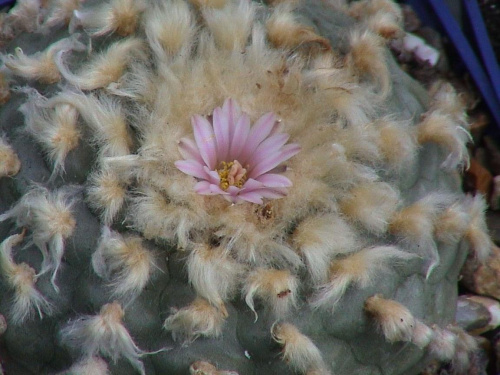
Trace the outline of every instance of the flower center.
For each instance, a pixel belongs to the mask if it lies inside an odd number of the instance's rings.
[[[227,190],[231,186],[235,186],[241,189],[247,178],[247,169],[243,168],[241,164],[236,159],[232,162],[226,162],[222,161],[219,168],[217,172],[220,178],[220,189]]]

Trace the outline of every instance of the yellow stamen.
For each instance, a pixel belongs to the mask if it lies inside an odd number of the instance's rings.
[[[222,161],[219,168],[217,171],[219,175],[220,179],[220,185],[221,189],[226,190],[231,186],[235,186],[241,189],[247,179],[247,169],[243,168],[241,164],[236,159],[232,162],[228,162]]]

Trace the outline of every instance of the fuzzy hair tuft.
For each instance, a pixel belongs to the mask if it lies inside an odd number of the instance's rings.
[[[348,287],[354,284],[360,288],[365,288],[369,286],[377,274],[386,272],[393,265],[413,258],[416,256],[404,252],[393,246],[380,246],[365,249],[341,259],[332,261],[330,267],[330,281],[317,287],[317,292],[310,302],[313,308],[325,307],[334,310],[337,304],[345,293]]]
[[[18,228],[28,227],[32,232],[32,239],[34,243],[41,251],[43,256],[42,273],[52,270],[52,276],[51,281],[55,289],[58,290],[55,281],[62,259],[64,251],[64,243],[67,238],[71,236],[75,228],[76,223],[71,210],[73,202],[69,198],[70,191],[61,189],[52,192],[40,186],[35,186],[29,192],[25,194],[15,206],[0,216],[0,222],[10,219],[15,219]]]
[[[61,342],[71,348],[76,349],[83,353],[84,358],[91,358],[99,354],[101,354],[115,361],[122,357],[128,360],[132,365],[141,375],[145,375],[145,370],[144,365],[139,358],[147,353],[137,347],[122,321],[124,314],[122,307],[118,302],[114,302],[103,305],[98,315],[90,315],[82,316],[70,322],[64,327],[60,331]]]
[[[98,247],[92,257],[92,264],[95,272],[101,277],[108,281],[113,291],[114,296],[122,299],[127,302],[134,300],[142,291],[146,285],[156,266],[154,257],[149,250],[143,247],[141,237],[131,235],[126,237],[117,232],[112,231],[107,227],[103,227],[102,234]]]
[[[283,359],[292,369],[301,373],[309,373],[309,371],[324,371],[323,374],[329,374],[323,361],[320,350],[316,346],[310,339],[299,331],[294,325],[287,323],[275,323],[271,329],[271,333],[274,340],[283,347],[282,351]]]
[[[13,176],[17,174],[21,168],[21,162],[18,157],[11,145],[7,141],[5,137],[0,137],[0,178],[7,176]]]
[[[163,326],[165,330],[170,331],[174,340],[183,342],[183,345],[187,345],[200,336],[207,337],[219,337],[222,333],[222,327],[227,316],[227,311],[225,307],[222,309],[215,307],[206,300],[202,298],[196,298],[191,304],[179,310],[173,309],[173,313],[165,321]]]
[[[287,270],[276,270],[259,268],[249,274],[242,292],[245,294],[245,301],[255,315],[255,322],[259,318],[254,305],[254,296],[263,300],[266,308],[270,310],[275,318],[282,318],[288,313],[290,309],[296,306],[297,300],[298,279]]]
[[[10,321],[14,324],[21,324],[25,321],[33,317],[35,310],[41,319],[45,315],[50,315],[53,310],[52,304],[46,300],[44,296],[36,289],[35,285],[37,278],[35,274],[35,270],[25,263],[17,264],[13,260],[12,248],[20,244],[24,238],[24,232],[22,233],[9,236],[0,244],[0,268],[2,276],[13,290],[14,294],[12,303],[10,309]]]
[[[376,325],[382,332],[388,342],[392,343],[398,341],[410,341],[412,338],[413,332],[415,328],[415,320],[412,314],[406,307],[395,301],[383,298],[382,296],[378,294],[367,299],[364,306],[365,311],[374,319]]]

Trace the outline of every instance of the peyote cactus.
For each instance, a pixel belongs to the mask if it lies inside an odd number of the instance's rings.
[[[113,0],[105,2],[72,0],[21,0],[2,20],[3,55],[0,157],[1,188],[0,309],[7,327],[0,340],[5,374],[416,374],[431,357],[450,362],[456,372],[464,371],[475,342],[453,323],[458,272],[469,251],[481,261],[491,248],[483,220],[484,200],[460,193],[460,171],[467,163],[467,124],[458,97],[448,84],[437,83],[426,91],[398,68],[385,45],[402,35],[400,8],[388,0],[319,2],[308,0],[299,5],[286,1],[256,3],[246,0]]]

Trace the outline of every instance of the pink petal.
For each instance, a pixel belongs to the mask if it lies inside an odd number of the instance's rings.
[[[257,192],[264,198],[273,199],[277,199],[282,198],[287,195],[287,192],[283,190],[283,191],[277,189],[273,189],[265,188],[263,189],[261,189]]]
[[[229,120],[230,127],[229,128],[229,135],[230,135],[229,139],[232,139],[233,135],[233,127],[234,125],[242,114],[241,109],[237,103],[233,99],[229,98],[230,99],[226,99],[223,105],[222,110],[227,116]]]
[[[212,195],[215,194],[211,191],[210,186],[211,184],[207,181],[199,181],[194,187],[194,191],[199,194],[204,195]]]
[[[178,148],[181,155],[184,159],[192,159],[197,161],[201,164],[205,164],[200,154],[196,144],[192,139],[187,138],[183,138],[179,140],[178,144]]]
[[[198,115],[194,115],[191,120],[194,132],[195,139],[201,156],[206,164],[211,170],[215,169],[217,161],[217,149],[215,137],[212,126],[208,121],[208,120]]]
[[[205,172],[204,168],[201,164],[194,160],[190,159],[191,160],[181,160],[177,161],[174,163],[177,168],[186,174],[187,174],[194,177],[202,179],[208,179],[207,173]]]
[[[200,181],[195,185],[194,189],[196,193],[203,195],[227,195],[228,193],[224,191],[217,185],[212,184],[207,181]]]
[[[232,196],[236,196],[240,191],[242,189],[235,186],[229,186],[227,190],[227,192]]]
[[[282,175],[269,173],[265,173],[257,178],[256,180],[262,183],[267,187],[272,188],[277,188],[275,187],[282,188],[290,187],[292,186],[292,182],[286,177]]]
[[[262,195],[256,192],[245,192],[244,193],[240,193],[237,197],[245,201],[258,204],[263,204],[262,197]]]
[[[244,164],[263,140],[266,139],[273,129],[276,123],[276,116],[271,112],[266,114],[259,118],[253,126],[248,136],[243,149],[240,154],[240,161],[244,166]]]
[[[227,156],[229,149],[230,138],[229,137],[230,127],[233,123],[229,123],[230,119],[227,113],[225,113],[220,107],[214,109],[213,116],[213,127],[217,143],[217,152],[218,160],[223,161],[227,160]]]
[[[264,187],[264,185],[263,183],[250,178],[246,181],[241,190],[243,192],[248,192],[256,190]]]
[[[230,147],[229,156],[227,160],[231,161],[235,160],[239,160],[239,156],[243,149],[247,140],[250,130],[250,119],[246,114],[242,114],[235,126],[233,136]]]
[[[263,141],[257,148],[247,161],[247,162],[251,167],[258,164],[280,149],[284,145],[285,145],[289,138],[289,135],[285,133],[280,133],[272,136]]]
[[[206,174],[207,174],[207,178],[206,179],[210,181],[210,183],[217,185],[219,185],[220,181],[220,177],[218,173],[216,171],[212,171],[207,168],[209,167],[204,166],[203,168]]]
[[[276,167],[281,163],[287,160],[297,154],[301,149],[298,144],[290,144],[283,147],[280,151],[276,152],[252,168],[249,174],[249,177],[254,179]]]

